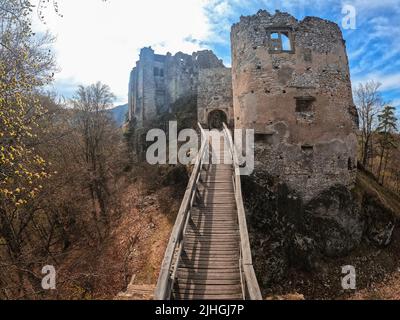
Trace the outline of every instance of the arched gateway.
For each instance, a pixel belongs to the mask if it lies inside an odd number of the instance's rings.
[[[227,123],[227,116],[225,112],[221,110],[212,110],[208,115],[208,126],[210,130],[213,129],[223,130],[223,123]]]

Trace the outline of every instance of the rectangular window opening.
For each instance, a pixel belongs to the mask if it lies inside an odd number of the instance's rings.
[[[271,53],[289,52],[293,52],[293,48],[292,37],[290,31],[286,30],[281,31],[279,30],[272,30],[268,33],[268,37],[269,49]]]
[[[157,77],[164,77],[164,70],[162,68],[154,67],[154,76]]]
[[[313,155],[314,151],[314,147],[315,146],[306,144],[301,146],[302,152],[306,154],[307,155]]]
[[[270,145],[274,144],[273,143],[273,133],[255,133],[254,137],[255,141],[255,142],[264,143]]]
[[[314,104],[315,98],[310,96],[308,97],[296,97],[296,112],[299,113],[312,113],[314,110]]]

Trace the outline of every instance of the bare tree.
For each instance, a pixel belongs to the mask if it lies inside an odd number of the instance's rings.
[[[365,168],[367,164],[368,157],[371,157],[372,147],[372,136],[374,129],[376,125],[377,116],[383,105],[383,101],[379,91],[381,84],[372,80],[364,84],[360,84],[355,90],[354,94],[355,98],[360,121],[361,139],[361,153],[362,163]]]
[[[108,220],[106,207],[107,195],[108,195],[106,179],[107,169],[107,146],[111,124],[111,120],[106,112],[107,109],[113,105],[114,97],[108,86],[99,82],[87,87],[80,86],[72,102],[77,113],[77,125],[81,139],[80,144],[81,154],[88,173],[88,187],[93,203],[94,211],[98,206],[100,211],[100,216],[103,222],[107,223]]]
[[[31,28],[32,4],[40,0],[0,0],[0,285],[0,299],[31,299],[53,296],[53,293],[42,291],[40,269],[47,264],[58,264],[69,254],[82,247],[96,245],[107,235],[109,220],[117,210],[115,204],[119,203],[114,194],[115,182],[121,166],[119,162],[120,132],[108,117],[106,110],[112,103],[113,97],[108,87],[99,83],[89,87],[81,87],[78,91],[74,110],[61,105],[54,96],[44,94],[45,85],[51,83],[55,69],[55,60],[51,51],[52,37],[48,35],[35,35]],[[93,219],[92,214],[100,215],[100,221]]]

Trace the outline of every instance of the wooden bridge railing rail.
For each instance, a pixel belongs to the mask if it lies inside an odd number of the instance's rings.
[[[208,155],[208,150],[209,138],[199,122],[198,124],[201,134],[201,146],[196,158],[192,173],[184,196],[171,234],[164,257],[155,291],[154,300],[168,300],[171,298],[171,294],[174,284],[175,275],[178,267],[181,254],[186,226],[187,226],[190,216],[191,209],[195,200],[198,182],[200,178],[201,169]]]
[[[240,267],[242,274],[242,288],[244,296],[244,299],[255,300],[262,300],[262,296],[254,270],[253,265],[250,245],[245,213],[242,195],[241,184],[241,178],[240,169],[237,151],[233,141],[231,132],[224,122],[223,127],[224,125],[225,142],[226,140],[232,157],[234,169],[233,179],[237,209],[240,235]]]

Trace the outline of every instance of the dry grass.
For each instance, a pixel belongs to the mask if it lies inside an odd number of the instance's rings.
[[[357,180],[356,184],[357,186],[355,192],[357,193],[364,192],[376,195],[379,200],[387,207],[391,209],[396,214],[400,215],[400,197],[388,189],[383,187],[379,184],[371,177],[366,173],[359,170],[357,176]]]

